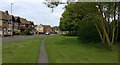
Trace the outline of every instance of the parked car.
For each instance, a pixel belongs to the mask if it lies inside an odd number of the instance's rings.
[[[45,35],[50,35],[50,32],[46,32]]]

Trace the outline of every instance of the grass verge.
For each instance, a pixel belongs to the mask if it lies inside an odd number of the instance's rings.
[[[79,41],[78,41],[77,37],[73,37],[67,36],[55,35],[57,36],[51,36],[47,38],[45,44],[46,42],[46,48],[48,55],[50,63],[118,63],[118,50],[116,45],[113,46],[113,51],[108,51],[107,49],[103,49],[100,45],[99,43],[83,43]]]
[[[12,42],[4,43],[3,44],[2,48],[3,46],[2,56],[3,54],[2,61],[4,63],[36,63],[39,52],[40,42],[41,42],[43,38],[34,38],[30,39],[26,39]]]

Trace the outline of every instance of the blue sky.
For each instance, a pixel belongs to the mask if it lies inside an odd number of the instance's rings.
[[[0,7],[1,5],[0,9],[1,11],[5,11],[8,10],[11,15],[11,3],[14,3],[12,7],[12,14],[15,16],[19,16],[23,18],[25,18],[30,21],[32,21],[36,24],[38,25],[41,24],[54,26],[58,26],[59,24],[61,15],[64,11],[63,7],[65,6],[63,5],[59,5],[58,7],[54,8],[54,12],[52,13],[51,14],[52,9],[49,8],[44,4],[43,3],[44,0],[1,0],[0,3]]]

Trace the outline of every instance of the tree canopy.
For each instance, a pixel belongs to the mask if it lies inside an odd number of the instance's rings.
[[[62,31],[69,31],[70,33],[72,32],[76,32],[78,33],[78,37],[81,39],[91,41],[89,40],[93,41],[91,40],[97,40],[101,39],[103,45],[107,44],[110,49],[112,49],[112,46],[115,41],[119,41],[120,34],[119,30],[120,28],[119,24],[120,20],[120,10],[119,12],[120,8],[120,2],[98,2],[90,3],[92,2],[87,3],[83,2],[72,2],[72,3],[68,1],[67,5],[65,6],[65,10],[60,19],[60,26],[59,26]],[[59,6],[57,5],[61,3],[54,2],[58,4],[56,5]],[[52,5],[54,5],[53,3]]]
[[[75,2],[77,3],[72,3],[68,4],[65,8],[65,12],[63,13],[61,18],[60,21],[60,29],[64,31],[77,31],[78,33],[79,38],[85,40],[97,40],[101,39],[101,40],[103,44],[107,43],[109,48],[112,48],[112,45],[117,37],[118,37],[118,22],[117,18],[118,14],[118,4],[117,2],[109,3],[85,3]]]

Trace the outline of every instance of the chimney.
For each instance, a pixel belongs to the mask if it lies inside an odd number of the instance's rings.
[[[6,9],[5,13],[8,15],[9,15],[8,11]]]

